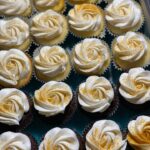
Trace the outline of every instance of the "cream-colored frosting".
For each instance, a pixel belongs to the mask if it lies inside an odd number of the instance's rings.
[[[101,22],[103,21],[103,17],[101,13],[100,14],[100,10],[96,5],[92,4],[83,4],[79,5],[75,5],[73,9],[70,10],[68,15],[69,17],[69,23],[71,28],[77,31],[84,32],[89,32],[93,31],[95,32],[101,28]]]
[[[29,59],[21,50],[15,49],[10,49],[9,51],[3,50],[0,51],[0,82],[6,83],[7,85],[16,86],[21,80],[25,79],[30,72],[32,68],[31,67],[31,63]]]
[[[119,90],[120,94],[124,97],[124,99],[131,103],[136,104],[142,104],[148,101],[150,101],[150,71],[146,70],[145,70],[142,68],[132,68],[134,69],[130,69],[128,73],[123,73],[120,77],[119,82],[120,80],[120,86]]]
[[[79,142],[77,137],[75,133],[70,129],[66,128],[62,128],[62,129],[57,127],[55,128],[54,128],[47,132],[45,136],[43,141],[41,143],[39,147],[39,150],[53,150],[57,149],[62,150],[79,150]]]
[[[65,83],[63,82],[52,81],[45,83],[40,89],[35,91],[34,98],[34,106],[35,108],[40,114],[45,116],[48,117],[56,115],[60,113],[64,113],[65,110],[69,103],[71,102],[73,95],[71,88]]]
[[[14,19],[4,20],[0,20],[0,46],[10,46],[8,47],[12,46],[12,47],[14,46],[23,44],[29,37],[29,28],[28,24],[21,19],[19,18],[12,18]]]
[[[35,0],[35,5],[41,7],[50,7],[54,6],[58,4],[60,0]]]
[[[127,145],[126,140],[123,140],[122,134],[119,127],[114,121],[108,120],[102,120],[94,123],[94,124],[88,133],[87,132],[86,139],[86,150],[125,150]]]
[[[100,113],[106,111],[109,107],[110,106],[112,101],[114,98],[114,91],[110,83],[105,77],[91,76],[87,78],[86,82],[82,83],[79,87],[79,91],[78,100],[83,109],[89,112],[93,113],[100,112]]]
[[[48,77],[52,78],[60,74],[65,72],[67,68],[68,62],[69,64],[69,59],[67,54],[66,53],[64,49],[59,46],[51,46],[53,47],[47,46],[45,46],[41,48],[39,52],[35,55],[34,59],[34,63],[36,70],[43,74],[44,75]]]
[[[113,0],[112,3],[109,4],[107,8],[106,6],[106,19],[108,22],[108,23],[117,28],[124,29],[126,29],[134,27],[139,23],[141,23],[143,19],[142,12],[141,8],[138,6],[137,5],[133,0]]]
[[[119,59],[123,61],[130,62],[135,62],[139,60],[145,55],[148,50],[149,49],[148,44],[144,36],[141,34],[133,32],[127,32],[126,34],[121,36],[117,37],[115,41],[116,41],[113,47],[113,51],[114,55],[117,59]]]
[[[81,42],[75,46],[74,51],[73,61],[76,69],[85,74],[99,74],[103,73],[108,66],[108,64],[107,64],[110,60],[110,53],[108,48],[104,42],[103,42],[99,39],[92,38],[90,39],[86,39]]]
[[[27,96],[21,91],[17,89],[12,88],[8,88],[0,90],[0,122],[5,124],[12,125],[19,125],[19,123],[22,118],[24,114],[25,113],[29,111],[29,104]]]
[[[16,15],[20,15],[24,14],[29,7],[31,7],[31,3],[30,0],[0,0],[0,14],[9,15],[13,15],[11,14]]]
[[[128,127],[129,132],[127,138],[129,143],[134,149],[135,150],[150,150],[150,133],[149,135],[150,131],[150,117],[148,116],[146,116],[142,115],[144,116],[140,116],[135,120],[133,120],[129,122]]]
[[[33,149],[31,147],[31,143],[29,137],[24,134],[20,133],[9,132],[9,131],[7,132],[3,132],[5,133],[0,134],[0,150],[29,150]]]

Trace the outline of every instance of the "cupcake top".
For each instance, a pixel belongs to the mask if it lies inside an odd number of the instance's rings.
[[[37,111],[38,109],[39,114],[43,115],[47,117],[53,116],[58,114],[60,113],[64,113],[64,112],[66,108],[69,104],[71,101],[73,97],[73,94],[71,88],[65,83],[64,82],[50,81],[43,85],[40,89],[35,91],[34,96],[34,106]]]
[[[28,76],[31,71],[32,73],[32,68],[30,59],[28,57],[25,53],[20,50],[16,49],[10,49],[9,51],[3,50],[0,51],[0,84],[7,87],[8,86],[15,87],[20,85],[22,80],[24,80]]]
[[[150,101],[150,71],[146,70],[145,70],[142,68],[132,68],[134,69],[130,69],[128,73],[122,73],[119,80],[120,82],[120,86],[119,91],[122,97],[129,102],[133,104],[142,104],[148,101]]]
[[[87,132],[86,139],[86,150],[103,150],[101,149],[110,150],[125,150],[127,145],[126,140],[123,140],[122,134],[119,127],[114,121],[108,120],[102,120],[94,123],[94,124],[88,133]]]
[[[54,128],[47,132],[44,138],[39,147],[39,150],[47,150],[51,149],[49,150],[59,149],[66,150],[64,149],[71,150],[79,150],[79,143],[78,139],[76,135],[71,129],[65,128],[61,128],[55,127],[57,128]]]
[[[16,150],[29,150],[33,149],[31,147],[31,143],[29,138],[25,134],[19,133],[9,132],[5,132],[1,134],[0,135],[0,149],[3,150],[9,150],[7,149]]]
[[[21,19],[19,18],[12,18],[14,19],[4,20],[6,19],[1,19],[0,22],[0,48],[6,47],[13,48],[11,47],[16,47],[24,43],[29,37],[29,28],[28,24]]]
[[[25,113],[29,111],[29,102],[27,96],[21,91],[17,89],[13,88],[8,88],[0,90],[0,122],[9,125],[19,125],[19,123],[22,118],[24,114]]]
[[[103,0],[68,0],[69,3],[75,5],[73,4],[78,4],[91,3],[99,3]]]
[[[5,15],[11,15],[9,16],[16,15],[23,15],[23,17],[25,12],[26,14],[27,9],[31,7],[31,3],[30,0],[0,0],[0,14]]]
[[[53,47],[48,46],[44,46],[35,54],[34,59],[34,64],[36,71],[37,72],[38,72],[45,76],[49,79],[53,79],[54,78],[58,75],[60,75],[66,72],[67,69],[70,64],[69,58],[67,54],[64,49],[59,46],[51,46]]]
[[[79,89],[78,99],[80,104],[84,110],[93,113],[99,112],[101,113],[107,110],[111,103],[114,98],[114,91],[110,83],[105,77],[91,76],[87,78],[86,82],[80,84]]]
[[[108,47],[107,44],[99,39],[92,38],[90,39],[86,39],[82,41],[75,46],[73,50],[73,62],[76,70],[80,72],[81,73],[88,75],[98,75],[103,73],[108,67],[110,65],[111,55]]]
[[[134,149],[135,150],[149,150],[150,148],[150,133],[149,135],[150,129],[150,117],[148,116],[143,116],[145,115],[141,116],[140,116],[135,119],[137,120],[133,120],[129,122],[128,126],[128,130],[129,132],[127,136],[127,139],[129,143]]]

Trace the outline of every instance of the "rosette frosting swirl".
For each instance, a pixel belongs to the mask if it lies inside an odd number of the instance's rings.
[[[57,127],[55,128],[54,128],[47,132],[45,136],[43,141],[42,142],[39,147],[39,150],[53,150],[57,149],[62,150],[79,150],[79,142],[77,137],[75,133],[71,130],[67,128],[62,128],[62,129]]]
[[[98,39],[90,38],[92,39],[86,39],[81,42],[75,46],[73,54],[73,62],[76,69],[80,72],[84,74],[100,74],[104,72],[106,70],[110,63],[110,54],[108,46],[105,43]]]
[[[3,150],[29,150],[33,149],[31,147],[31,143],[29,138],[25,134],[19,133],[9,132],[5,132],[1,134],[0,137],[0,149]]]
[[[68,105],[72,99],[73,95],[71,88],[65,83],[64,82],[50,81],[43,85],[39,90],[35,91],[34,97],[34,106],[35,108],[40,114],[45,116],[48,117],[56,115],[60,113],[64,113],[65,110]]]
[[[94,124],[88,133],[87,132],[86,139],[86,150],[125,150],[127,144],[125,140],[123,140],[122,134],[119,127],[114,121],[108,120],[102,120],[94,123]]]
[[[87,78],[86,82],[81,84],[80,83],[79,89],[79,93],[78,98],[79,102],[83,109],[87,111],[92,113],[99,112],[101,113],[102,112],[106,111],[111,104],[112,101],[114,97],[114,91],[110,83],[106,78],[102,77],[94,76],[90,76],[92,77]]]
[[[124,97],[124,99],[131,103],[136,104],[142,104],[148,101],[150,101],[150,71],[146,70],[145,70],[142,68],[132,68],[134,69],[130,69],[128,73],[123,73],[120,77],[119,82],[120,80],[120,86],[119,90],[120,94]]]

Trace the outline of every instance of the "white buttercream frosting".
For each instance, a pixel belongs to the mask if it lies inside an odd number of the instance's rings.
[[[41,89],[35,91],[34,98],[34,106],[35,108],[40,114],[45,116],[48,117],[56,115],[60,113],[64,113],[65,110],[67,106],[68,106],[72,99],[73,95],[71,88],[65,83],[63,82],[51,81],[46,83],[40,88]]]
[[[86,150],[125,150],[127,145],[126,140],[123,140],[122,134],[119,127],[114,121],[108,120],[102,120],[94,123],[94,124],[88,133],[87,132],[86,139]]]
[[[114,91],[110,83],[106,78],[102,77],[95,76],[91,76],[87,78],[86,82],[80,84],[79,89],[79,93],[78,98],[79,102],[83,109],[89,112],[93,113],[100,112],[100,113],[105,111],[110,107],[111,103],[114,98]]]
[[[41,143],[39,147],[39,150],[52,150],[56,149],[65,150],[79,150],[79,142],[77,137],[75,133],[70,129],[66,128],[62,128],[62,129],[57,127],[55,128],[54,128],[47,132],[45,136],[43,141]]]

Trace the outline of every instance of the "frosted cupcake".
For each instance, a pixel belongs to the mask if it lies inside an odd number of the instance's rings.
[[[19,88],[25,86],[30,80],[32,76],[32,63],[29,57],[23,52],[17,49],[10,49],[9,51],[5,50],[1,50],[0,53],[0,86],[5,87],[12,87]]]
[[[114,0],[109,4],[108,5],[105,10],[105,16],[107,24],[108,29],[114,34],[119,35],[125,33],[129,31],[136,31],[140,29],[143,23],[144,19],[142,11],[142,9],[138,3],[134,0]]]
[[[29,31],[29,25],[21,19],[19,18],[14,18],[12,19],[1,19],[0,22],[0,47],[1,51],[3,49],[7,50],[11,48],[16,48],[24,51],[28,49],[30,45],[31,41]]]
[[[50,9],[51,9],[58,12],[63,12],[65,8],[65,0],[34,0],[34,4],[36,9],[39,11],[44,11]]]
[[[69,4],[73,5],[78,4],[91,3],[95,3],[96,4],[101,2],[103,0],[68,0]]]
[[[30,16],[32,11],[31,2],[30,0],[0,0],[0,15],[11,16],[22,16],[27,17],[25,16]]]
[[[125,150],[127,145],[126,139],[125,141],[123,138],[123,136],[121,131],[119,127],[114,121],[110,120],[101,120],[96,122],[95,122],[91,128],[86,131],[88,133],[84,133],[87,135],[85,135],[86,141],[85,146],[86,144],[86,150],[103,150],[101,149],[108,150]]]
[[[86,39],[75,45],[74,49],[73,47],[72,58],[73,64],[76,71],[82,74],[87,75],[99,75],[105,72],[108,67],[109,67],[111,60],[111,56],[109,48],[106,43],[102,41],[99,39],[92,38],[90,39]]]
[[[75,36],[86,38],[84,37],[100,37],[104,36],[105,26],[104,12],[103,11],[101,8],[93,4],[83,4],[79,5],[75,5],[74,8],[71,9],[68,14],[68,19],[70,30]]]
[[[145,116],[143,115],[136,118],[136,119],[129,122],[128,127],[128,132],[127,139],[130,146],[135,150],[149,150],[150,148],[150,133],[149,135],[150,129],[150,118],[149,116]]]
[[[127,34],[118,37],[113,41],[112,46],[113,57],[114,61],[118,68],[122,69],[123,70],[127,70],[131,68],[138,67],[142,67],[146,66],[150,64],[150,41],[147,37],[140,33],[130,32],[125,33]]]
[[[73,131],[71,129],[67,128],[62,128],[56,127],[52,129],[47,132],[39,147],[39,150],[47,150],[51,149],[52,150],[56,149],[60,149],[77,150],[83,150],[83,147],[82,138]]]
[[[36,15],[32,18],[31,27],[31,32],[33,37],[38,44],[47,45],[53,45],[62,43],[65,39],[68,33],[68,24],[66,18],[62,15],[52,10],[48,10],[44,12],[42,12]]]
[[[46,82],[52,80],[59,81],[63,80],[67,78],[71,70],[71,66],[69,57],[67,53],[66,53],[64,49],[59,46],[51,46],[53,47],[47,46],[45,46],[40,49],[41,50],[36,50],[34,57],[34,61],[35,73],[38,79]]]

